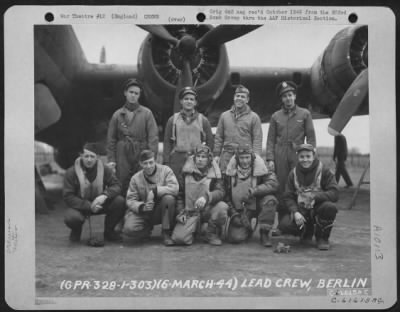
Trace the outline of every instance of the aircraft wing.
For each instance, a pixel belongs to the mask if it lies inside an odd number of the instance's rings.
[[[359,88],[350,86],[339,91],[339,94],[333,94],[328,90],[321,90],[321,88],[330,88],[326,85],[313,85],[313,76],[311,68],[294,68],[250,67],[232,67],[231,69],[229,82],[220,97],[209,108],[204,108],[203,113],[206,114],[212,125],[216,125],[220,114],[224,111],[230,108],[233,103],[233,93],[235,86],[241,83],[248,87],[251,92],[249,106],[260,116],[262,123],[268,123],[273,113],[281,108],[280,100],[276,94],[276,87],[280,82],[290,80],[295,82],[298,87],[296,101],[297,105],[308,109],[311,113],[313,119],[332,118],[333,114],[338,111],[339,103],[344,110],[352,109],[349,115],[346,111],[339,113],[347,116],[347,119],[337,114],[335,118],[340,120],[335,121],[341,123],[341,130],[345,127],[351,116],[368,114],[368,97],[365,96],[368,89],[365,82],[361,81],[358,86],[363,88],[362,94],[358,93]],[[350,108],[354,96],[345,96],[346,89],[350,93],[355,93],[362,98],[361,102],[355,107]],[[326,94],[326,98],[318,99],[315,94]],[[367,69],[360,77],[367,78]]]
[[[133,65],[92,64],[88,63],[71,25],[37,25],[34,30],[35,52],[35,138],[54,146],[58,151],[58,161],[62,167],[69,166],[84,142],[89,141],[105,142],[108,122],[113,112],[124,103],[122,84],[128,78],[137,77],[143,82],[144,92],[141,103],[151,109],[162,132],[164,125],[173,112],[179,110],[177,91],[183,86],[194,85],[198,92],[198,109],[208,117],[212,125],[216,126],[220,113],[232,106],[233,90],[240,82],[251,90],[250,107],[259,114],[263,122],[268,122],[273,112],[280,108],[275,92],[276,85],[283,80],[292,80],[298,85],[297,104],[310,110],[315,118],[333,117],[330,128],[339,133],[354,114],[368,114],[368,26],[348,27],[336,34],[321,55],[310,68],[242,68],[229,66],[228,55],[224,43],[246,34],[263,25],[220,25],[216,26],[202,25],[137,25],[149,33],[142,44],[138,54],[137,66]],[[104,50],[101,59],[105,59]]]
[[[276,96],[275,88],[281,81],[288,80],[294,81],[298,87],[296,102],[299,106],[309,109],[314,119],[323,118],[332,118],[329,127],[329,132],[334,135],[340,133],[353,115],[364,115],[369,113],[368,98],[368,31],[367,26],[355,26],[345,28],[337,33],[310,68],[264,68],[260,67],[230,68],[229,79],[225,89],[214,105],[210,105],[208,111],[208,117],[213,124],[222,111],[226,110],[232,105],[233,89],[239,82],[247,86],[251,92],[250,104],[253,110],[258,113],[261,118],[262,122],[269,122],[272,113],[280,108],[280,101]]]
[[[114,111],[122,105],[123,98],[122,84],[128,78],[137,76],[137,66],[98,64],[88,63],[80,44],[71,25],[36,25],[34,29],[35,63],[35,139],[50,144],[58,150],[58,161],[61,166],[65,167],[71,164],[71,159],[75,157],[82,143],[89,140],[94,141],[105,141],[105,135],[109,119]]]

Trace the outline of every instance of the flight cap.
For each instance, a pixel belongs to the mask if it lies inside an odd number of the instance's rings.
[[[296,153],[299,153],[301,151],[313,151],[311,152],[315,153],[315,149],[313,145],[309,144],[302,144],[297,147]]]
[[[128,88],[132,86],[136,86],[140,88],[141,91],[142,89],[142,85],[140,81],[135,78],[131,78],[127,80],[126,81],[124,84],[124,90],[125,92]]]
[[[251,146],[249,145],[251,144],[244,143],[246,144],[241,144],[237,147],[236,152],[237,155],[250,154],[254,153],[253,152],[253,150]]]
[[[234,93],[246,93],[249,97],[250,92],[249,91],[246,87],[242,85],[238,85],[236,88]]]
[[[284,81],[280,83],[279,83],[276,89],[277,96],[280,97],[285,93],[289,91],[293,91],[295,94],[297,90],[297,85],[292,81]]]
[[[197,94],[196,90],[192,87],[188,86],[189,87],[185,87],[180,90],[179,95],[179,99],[181,99],[187,94],[191,94],[195,96],[197,99]]]

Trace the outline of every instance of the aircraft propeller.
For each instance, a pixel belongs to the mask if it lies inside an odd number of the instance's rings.
[[[190,61],[197,49],[207,46],[218,46],[242,36],[260,27],[262,25],[220,25],[211,29],[200,38],[196,40],[192,35],[186,34],[179,39],[173,37],[165,27],[161,25],[137,25],[153,35],[165,40],[174,45],[180,53],[182,58],[182,67],[176,87],[174,99],[174,112],[180,111],[180,106],[178,96],[180,89],[186,86],[193,86],[193,82],[192,71]]]
[[[199,47],[211,45],[220,45],[240,37],[260,27],[262,25],[220,25],[214,28],[209,31],[201,38],[197,42],[197,46]]]
[[[177,84],[175,93],[174,98],[174,112],[176,112],[180,110],[179,97],[179,91],[184,87],[189,86],[193,86],[193,84],[191,70],[189,59],[185,58],[184,57],[183,64],[183,68]]]
[[[173,44],[176,45],[178,44],[179,40],[171,35],[165,27],[161,25],[136,25],[139,27],[148,32]]]
[[[368,93],[368,69],[364,69],[355,79],[347,90],[335,111],[328,126],[328,130],[329,134],[335,136],[339,134],[343,129],[354,114],[358,109],[361,104],[364,100]]]

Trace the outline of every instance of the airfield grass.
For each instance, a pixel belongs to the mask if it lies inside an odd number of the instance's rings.
[[[160,226],[155,227],[151,240],[145,243],[108,243],[102,248],[92,248],[85,244],[89,236],[88,224],[84,225],[81,244],[73,244],[68,241],[69,229],[63,224],[63,212],[65,208],[59,189],[60,177],[48,177],[45,181],[53,208],[46,213],[36,213],[36,297],[226,297],[241,296],[261,297],[284,296],[327,296],[327,288],[317,288],[319,280],[367,279],[367,287],[371,287],[370,200],[369,185],[362,185],[357,197],[356,205],[350,210],[348,208],[355,188],[343,188],[344,182],[340,181],[340,199],[338,203],[339,212],[331,236],[331,249],[327,251],[320,251],[314,246],[303,246],[297,237],[286,235],[272,238],[274,246],[279,242],[291,245],[291,252],[286,254],[273,253],[273,248],[264,248],[259,243],[258,230],[248,243],[236,245],[226,243],[219,247],[211,246],[201,241],[186,247],[178,246],[164,247],[160,235]],[[225,285],[205,289],[181,287],[156,288],[152,290],[126,287],[121,290],[121,285],[132,281],[175,280],[199,280],[228,281],[234,279],[238,282],[235,291]],[[100,281],[100,289],[80,289],[60,289],[63,281],[73,281]],[[92,229],[97,237],[102,237],[104,216],[92,217]],[[288,284],[283,287],[280,279],[311,281],[311,287],[294,287]],[[243,287],[252,279],[269,279],[273,284],[269,287]],[[348,168],[354,183],[356,186],[364,168]],[[120,285],[110,290],[112,280]]]

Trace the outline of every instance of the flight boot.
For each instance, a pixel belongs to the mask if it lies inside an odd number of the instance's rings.
[[[79,242],[81,238],[82,229],[82,225],[80,226],[79,226],[72,228],[70,233],[69,238],[70,242]]]
[[[211,245],[216,246],[221,246],[222,244],[222,242],[220,238],[214,233],[207,233],[206,238],[207,242]]]
[[[303,244],[307,245],[311,245],[314,234],[314,224],[304,224],[304,226],[300,235],[300,242]]]
[[[118,242],[122,242],[122,236],[117,232],[113,230],[107,230],[109,231],[104,231],[104,240],[106,241],[120,243]]]
[[[211,245],[218,246],[222,245],[222,241],[221,240],[218,236],[218,229],[216,225],[212,222],[210,221],[208,224],[205,239],[206,243],[207,242]]]
[[[329,239],[330,235],[333,225],[333,220],[323,220],[319,218],[316,217],[316,225],[315,234],[317,242],[317,246],[319,250],[329,250],[330,248]]]
[[[163,230],[162,234],[163,238],[163,241],[164,245],[168,247],[171,246],[175,245],[174,241],[171,239],[171,235],[170,230]]]

